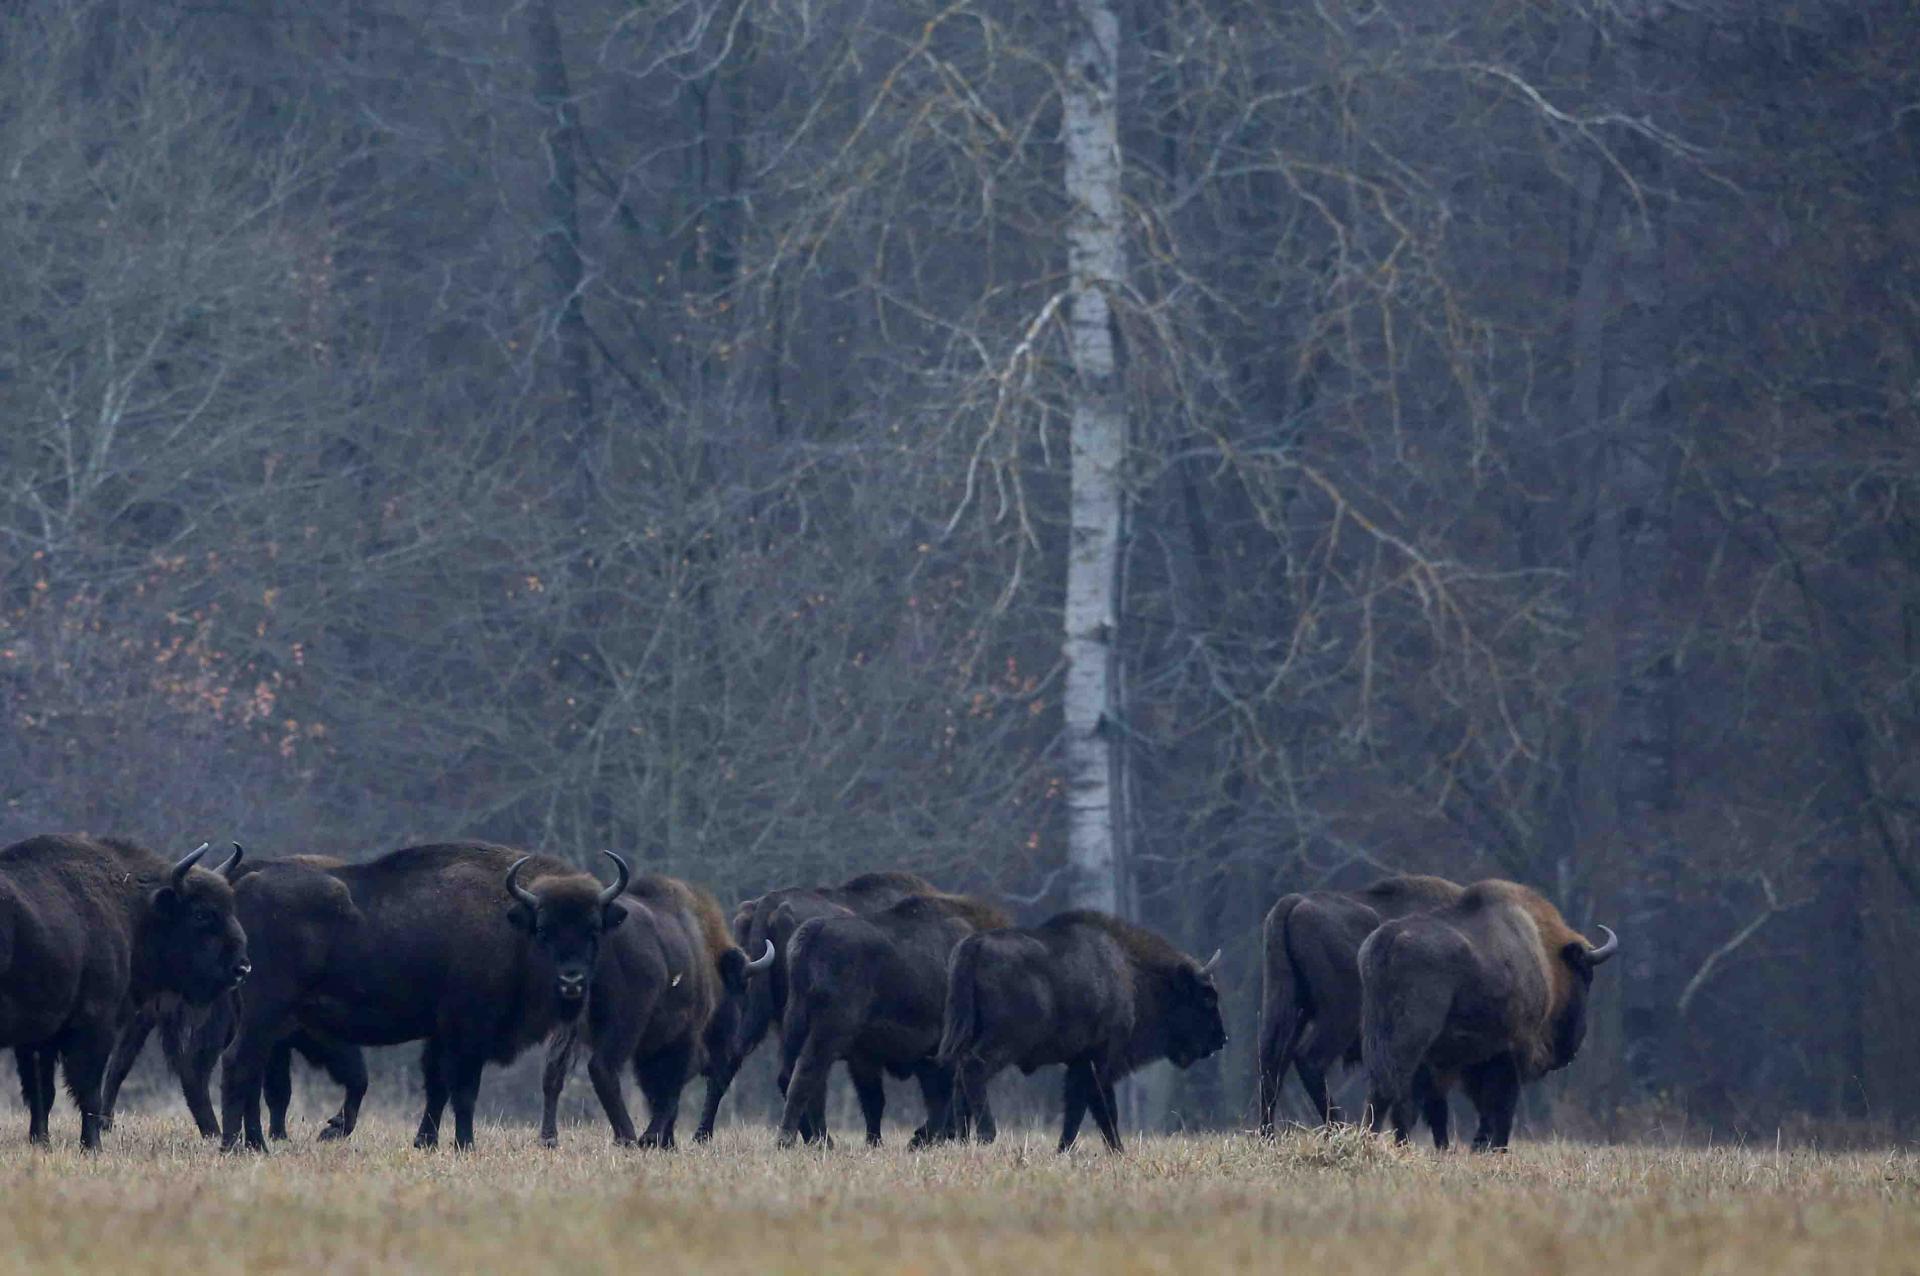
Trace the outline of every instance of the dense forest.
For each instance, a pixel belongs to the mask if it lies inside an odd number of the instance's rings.
[[[1248,1120],[1261,915],[1278,895],[1403,870],[1522,880],[1622,936],[1622,958],[1596,981],[1594,1036],[1532,1115],[1608,1132],[1909,1126],[1919,1118],[1920,996],[1902,974],[1920,930],[1920,338],[1920,10],[1896,0],[1046,0],[16,0],[0,24],[0,834],[69,829],[362,855],[428,838],[485,837],[591,860],[603,846],[740,895],[890,865],[1009,900],[1031,919],[1070,902],[1063,626],[1083,338],[1105,341],[1123,442],[1108,711],[1119,905],[1202,955],[1223,944],[1233,1040],[1224,1054],[1148,1087],[1167,1122]],[[1107,322],[1076,336],[1068,119],[1089,12],[1113,21],[1119,252],[1097,284]]]

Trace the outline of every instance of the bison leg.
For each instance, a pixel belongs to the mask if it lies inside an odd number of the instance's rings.
[[[357,1046],[305,1033],[296,1033],[287,1044],[326,1072],[344,1091],[343,1106],[325,1125],[317,1137],[321,1142],[345,1139],[353,1132],[368,1086],[368,1079],[364,1055]]]
[[[955,1072],[955,1102],[961,1106],[955,1129],[963,1137],[970,1131],[974,1139],[981,1144],[992,1144],[997,1136],[997,1127],[988,1102],[989,1084],[996,1070],[986,1061],[977,1057],[962,1059]]]
[[[1089,1104],[1095,1101],[1094,1092],[1096,1088],[1090,1064],[1083,1061],[1068,1064],[1064,1080],[1062,1128],[1057,1151],[1064,1154],[1075,1142]]]
[[[558,1147],[557,1120],[557,1105],[566,1080],[572,1069],[574,1052],[579,1040],[575,1027],[567,1027],[555,1032],[550,1036],[542,1073],[542,1115],[539,1138],[542,1146]]]
[[[103,1085],[101,1115],[103,1129],[110,1130],[119,1092],[137,1060],[156,1022],[151,1008],[143,1007],[134,1013],[123,1030],[116,1044]]]
[[[1295,1062],[1295,1071],[1314,1111],[1327,1125],[1339,1124],[1343,1116],[1341,1109],[1331,1101],[1326,1073],[1323,1069],[1302,1059]]]
[[[464,1055],[450,1055],[447,1079],[449,1097],[453,1109],[455,1124],[455,1145],[457,1150],[469,1150],[473,1145],[473,1122],[485,1057],[468,1057]]]
[[[292,1088],[291,1068],[292,1048],[288,1041],[282,1040],[271,1048],[263,1073],[262,1088],[268,1119],[268,1139],[276,1141],[287,1141],[286,1114],[291,1102]]]
[[[1309,1080],[1309,1065],[1296,1057],[1309,1021],[1299,1007],[1290,1004],[1275,1012],[1262,1037],[1259,1084],[1260,1117],[1258,1130],[1261,1135],[1271,1137],[1274,1132],[1274,1114],[1287,1072],[1295,1066],[1314,1103],[1316,1112],[1324,1115],[1328,1110],[1323,1073],[1316,1072]]]
[[[425,1099],[421,1121],[414,1142],[415,1148],[426,1149],[437,1146],[440,1122],[449,1098],[449,1090],[442,1061],[441,1050],[437,1039],[429,1038],[423,1047],[421,1065]]]
[[[327,1074],[346,1091],[346,1097],[340,1101],[340,1110],[329,1118],[321,1133],[321,1141],[347,1137],[359,1123],[359,1106],[367,1097],[367,1056],[345,1042],[316,1042],[326,1047],[326,1061],[322,1064]],[[311,1060],[313,1053],[304,1051]]]
[[[828,1074],[834,1061],[835,1052],[823,1033],[808,1032],[793,1062],[777,1144],[781,1148],[791,1147],[798,1137],[811,1143],[825,1138],[824,1108]]]
[[[675,1142],[675,1131],[682,1092],[692,1070],[693,1058],[692,1042],[686,1042],[663,1051],[635,1067],[637,1080],[649,1106],[650,1119],[648,1127],[638,1140],[640,1146],[672,1149]]]
[[[16,1047],[16,1064],[20,1079],[23,1099],[29,1110],[29,1143],[44,1147],[50,1143],[49,1118],[55,1095],[55,1056],[51,1050],[32,1046]]]
[[[184,1095],[202,1138],[218,1138],[222,1132],[215,1114],[211,1093],[213,1076],[222,1055],[237,1029],[237,1008],[230,996],[216,1003],[199,1019],[198,1024],[179,1045],[179,1055],[174,1064]]]
[[[1449,1145],[1450,1133],[1450,1112],[1445,1089],[1428,1068],[1423,1067],[1415,1073],[1413,1084],[1414,1097],[1431,1132],[1436,1150],[1445,1151]]]
[[[924,1061],[916,1066],[914,1074],[921,1091],[926,1111],[926,1122],[913,1134],[908,1149],[918,1148],[932,1143],[947,1141],[956,1137],[955,1123],[954,1080],[951,1070],[942,1068],[934,1063]]]
[[[627,1147],[637,1141],[633,1121],[625,1099],[621,1075],[624,1061],[616,1056],[611,1057],[597,1051],[589,1058],[588,1067],[589,1077],[613,1133],[614,1143]]]
[[[732,1050],[730,1046],[712,1054],[705,1073],[706,1083],[701,1115],[693,1138],[697,1144],[710,1141],[715,1128],[719,1106],[736,1076],[741,1060]]]
[[[1504,1055],[1465,1071],[1464,1078],[1467,1092],[1479,1115],[1479,1125],[1472,1143],[1473,1151],[1505,1150],[1508,1145],[1520,1089],[1518,1072],[1512,1057]]]
[[[1109,1073],[1090,1066],[1093,1082],[1092,1103],[1094,1117],[1109,1149],[1117,1153],[1124,1150],[1119,1130],[1117,1097]]]
[[[848,1072],[864,1119],[867,1145],[871,1147],[882,1146],[882,1123],[885,1106],[885,1090],[881,1068],[868,1062],[848,1059]]]
[[[111,1029],[103,1026],[88,1024],[71,1029],[60,1048],[60,1059],[70,1095],[81,1112],[81,1139],[83,1149],[97,1151],[100,1144],[100,1104],[105,1071],[112,1052],[115,1035]],[[43,1090],[51,1074],[51,1057],[48,1055]]]

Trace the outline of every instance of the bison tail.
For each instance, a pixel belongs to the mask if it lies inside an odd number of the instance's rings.
[[[978,935],[963,938],[951,953],[948,966],[947,993],[942,1037],[937,1057],[941,1067],[955,1067],[970,1051],[977,1034],[977,1015],[975,999],[975,987],[981,941]]]
[[[1258,1044],[1260,1131],[1271,1134],[1279,1093],[1302,1031],[1301,989],[1289,945],[1288,924],[1293,908],[1302,897],[1293,894],[1278,901],[1265,920],[1263,940],[1264,953],[1261,1032]]]

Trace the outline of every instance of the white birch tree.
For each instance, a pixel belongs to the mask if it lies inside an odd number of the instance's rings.
[[[1111,305],[1124,280],[1117,85],[1119,20],[1109,0],[1074,0],[1063,95],[1069,256],[1070,344],[1074,373],[1071,427],[1071,519],[1064,619],[1064,650],[1068,664],[1065,703],[1071,897],[1080,906],[1118,911],[1124,862],[1118,851],[1120,738],[1115,698],[1118,561],[1124,496],[1121,471],[1128,439],[1127,414],[1117,371]]]

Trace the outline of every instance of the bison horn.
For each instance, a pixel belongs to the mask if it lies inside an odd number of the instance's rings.
[[[609,850],[603,850],[603,854],[612,860],[616,866],[617,878],[614,883],[603,889],[599,897],[599,903],[604,908],[612,904],[625,890],[630,880],[631,872],[628,864],[623,857]]]
[[[171,884],[176,888],[183,887],[188,871],[194,867],[209,849],[209,843],[203,842],[194,850],[186,855],[174,865],[170,873]]]
[[[1217,948],[1216,951],[1200,969],[1199,973],[1204,976],[1210,976],[1218,967],[1222,958],[1223,950]]]
[[[1589,968],[1599,966],[1616,954],[1619,944],[1618,937],[1609,927],[1596,923],[1597,929],[1605,932],[1607,939],[1603,945],[1590,949],[1586,956],[1586,962]]]
[[[236,841],[232,843],[233,851],[231,855],[219,865],[216,871],[230,880],[239,867],[244,856],[244,849],[241,844]]]
[[[767,940],[765,950],[759,958],[748,960],[744,968],[747,973],[751,973],[766,969],[773,963],[775,956],[775,947],[771,940]]]
[[[524,856],[514,862],[507,873],[505,883],[507,891],[512,897],[528,907],[537,910],[539,901],[532,893],[518,883],[518,873],[531,857]]]

